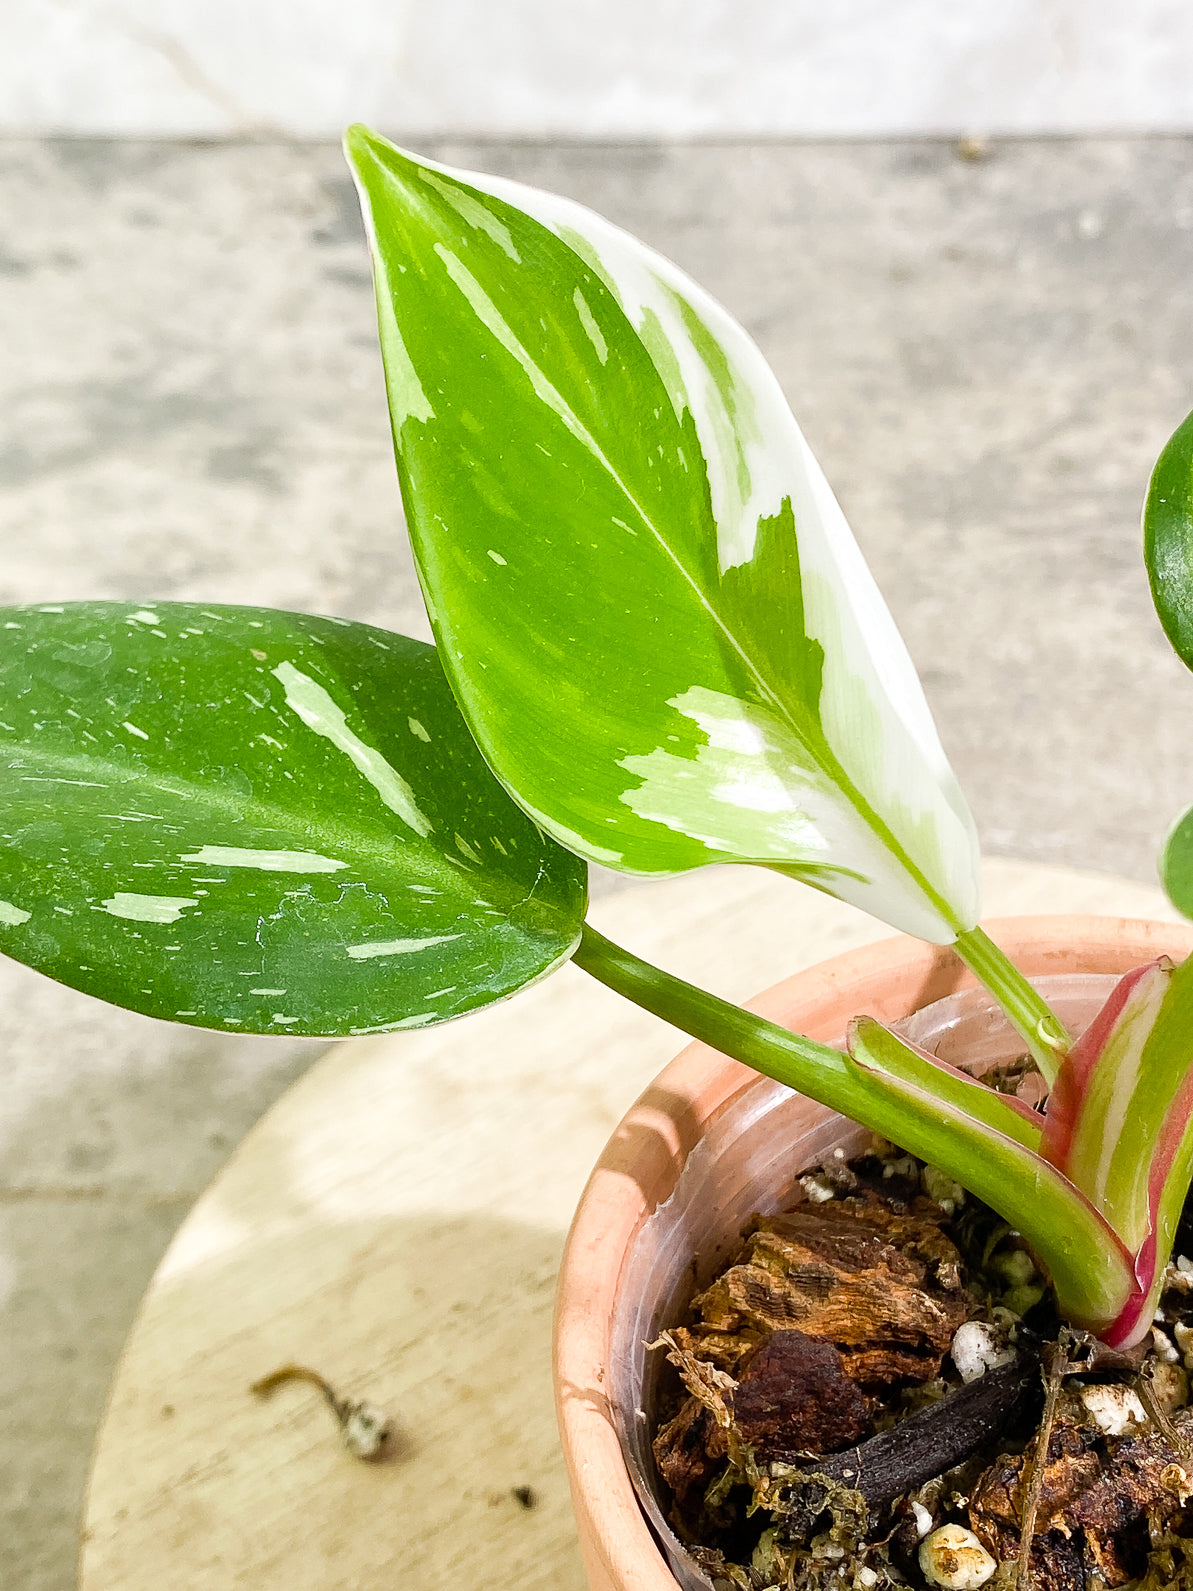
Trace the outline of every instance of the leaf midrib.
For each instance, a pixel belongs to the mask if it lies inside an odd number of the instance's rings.
[[[889,827],[853,782],[823,736],[811,737],[790,710],[784,698],[775,692],[760,672],[737,633],[716,608],[697,577],[674,548],[588,428],[543,369],[505,315],[500,316],[527,362],[557,401],[559,418],[605,469],[661,551],[669,559],[737,657],[761,695],[780,716],[827,780],[837,786],[860,818],[898,862],[936,910],[959,933],[966,925],[956,919],[949,904],[937,891]],[[632,323],[619,306],[615,306],[631,335],[637,340],[652,369],[656,368]],[[584,260],[562,239],[551,233],[583,266]],[[700,452],[707,485],[707,460],[701,445]],[[393,283],[388,281],[391,312],[393,303]],[[675,413],[668,396],[667,412]],[[500,348],[502,340],[489,332]],[[684,408],[695,426],[690,408]]]
[[[466,898],[459,885],[462,879],[483,877],[487,886],[497,883],[498,887],[469,897],[479,906],[497,907],[507,916],[531,898],[544,872],[543,862],[529,891],[514,899],[514,891],[502,889],[503,877],[499,872],[471,873],[463,863],[458,865],[417,836],[410,840],[379,825],[370,832],[327,818],[315,823],[299,818],[287,808],[254,797],[236,797],[182,775],[159,773],[129,777],[129,766],[94,754],[47,751],[24,742],[0,742],[17,748],[21,756],[61,772],[108,772],[113,776],[109,789],[135,788],[153,791],[234,816],[238,825],[251,821],[250,812],[261,814],[256,820],[260,828],[278,830],[314,841],[321,852],[347,850],[351,865],[356,865],[358,852],[386,871],[393,871],[394,859],[412,851],[419,858],[420,876],[431,882],[451,885],[450,893]],[[200,865],[163,862],[163,868]],[[382,836],[390,840],[389,846],[381,843]]]

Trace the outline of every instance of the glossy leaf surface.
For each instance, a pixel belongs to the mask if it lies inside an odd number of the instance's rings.
[[[1162,624],[1173,647],[1188,667],[1193,668],[1193,413],[1182,422],[1162,451],[1152,476],[1143,514],[1145,556],[1154,602]]]
[[[1133,1257],[1138,1288],[1108,1341],[1131,1340],[1150,1320],[1193,1169],[1193,960],[1176,967],[1164,960],[1135,970],[1123,978],[1101,1014],[1074,1047],[1061,1070],[1049,1106],[1044,1151],[1105,1215]]]
[[[543,835],[507,796],[476,750],[430,646],[366,626],[258,609],[161,605],[80,604],[0,609],[0,950],[80,989],[151,1015],[236,1031],[334,1035],[436,1023],[506,996],[567,958],[578,940],[585,902],[584,865]]]
[[[429,609],[458,699],[489,760],[523,805],[561,840],[587,857],[636,873],[669,873],[723,860],[753,861],[788,871],[923,937],[949,942],[979,915],[973,824],[946,763],[913,668],[841,513],[762,355],[738,325],[676,267],[581,206],[501,180],[460,173],[406,156],[362,128],[347,140],[374,245],[382,344],[407,515]]]

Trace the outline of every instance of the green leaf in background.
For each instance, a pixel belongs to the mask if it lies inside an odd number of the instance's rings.
[[[1173,903],[1184,915],[1193,918],[1193,808],[1189,808],[1174,824],[1163,844],[1159,859],[1159,871],[1162,884]]]
[[[579,854],[632,873],[671,873],[719,861],[753,861],[787,871],[921,937],[948,942],[978,919],[977,847],[971,818],[945,760],[913,667],[843,517],[763,357],[741,328],[679,269],[581,206],[506,181],[465,174],[408,156],[360,127],[346,141],[373,240],[382,342],[407,516],[431,617],[458,700],[493,768],[531,814]]]
[[[1153,471],[1143,515],[1144,547],[1153,600],[1162,624],[1171,644],[1186,666],[1193,668],[1193,413],[1182,422],[1164,448]]]
[[[1144,550],[1154,604],[1168,639],[1185,665],[1193,670],[1193,413],[1180,424],[1162,451],[1153,472],[1143,512]],[[1174,905],[1187,916],[1193,917],[1193,807],[1175,822],[1162,847],[1159,862],[1161,880]]]
[[[0,609],[0,949],[63,982],[150,1015],[231,1031],[334,1035],[433,1024],[500,999],[564,961],[578,943],[585,902],[584,865],[540,833],[496,783],[466,730],[432,647],[363,625],[261,609],[101,603]]]

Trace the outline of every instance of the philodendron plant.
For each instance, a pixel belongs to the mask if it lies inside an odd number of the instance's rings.
[[[258,609],[172,604],[60,604],[0,609],[0,948],[65,983],[153,1016],[229,1031],[341,1036],[440,1023],[510,995],[569,960],[677,1026],[891,1138],[983,1197],[1024,1235],[1050,1274],[1063,1312],[1117,1346],[1145,1335],[1193,1166],[1193,965],[1154,964],[1129,975],[1078,1043],[979,927],[978,842],[910,661],[842,514],[760,352],[727,313],[668,261],[579,205],[502,180],[453,171],[354,128],[346,142],[372,238],[382,345],[403,496],[437,648],[358,624]],[[674,979],[606,940],[584,922],[587,860],[640,875],[666,875],[725,861],[765,866],[851,902],[898,929],[955,949],[1007,1013],[1052,1091],[1043,1114],[952,1069],[862,1015],[841,1054]],[[1181,657],[1193,665],[1193,424],[1186,422],[1160,460],[1147,509],[1147,553],[1160,613]],[[1193,817],[1169,841],[1164,870],[1178,904],[1193,908]]]

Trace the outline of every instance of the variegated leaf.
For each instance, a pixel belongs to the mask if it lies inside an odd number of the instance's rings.
[[[463,724],[432,647],[363,625],[257,609],[181,605],[80,604],[0,609],[0,950],[68,984],[151,1015],[234,1031],[331,1035],[431,1024],[491,1003],[552,969],[578,943],[585,902],[584,865],[542,834],[493,779]]]
[[[1136,1290],[1130,1254],[1107,1220],[1070,1178],[1036,1151],[1042,1134],[1030,1111],[914,1049],[875,1020],[864,1018],[851,1025],[848,1051],[863,1074],[881,1082],[898,1102],[899,1119],[891,1131],[899,1144],[949,1175],[992,1207],[1025,1236],[1049,1272],[1064,1314],[1098,1331],[1116,1319]]]
[[[1107,1340],[1132,1341],[1150,1317],[1193,1169],[1193,960],[1176,967],[1162,961],[1141,967],[1122,979],[1099,1017],[1076,1044],[1061,1069],[1050,1101],[1043,1151],[1105,1216],[1134,1258],[1137,1286],[1134,1298]]]
[[[908,657],[842,515],[763,357],[742,329],[676,267],[581,206],[501,180],[462,173],[411,157],[359,127],[347,139],[374,247],[382,343],[407,517],[433,624],[459,701],[493,768],[530,813],[579,854],[634,873],[669,873],[723,860],[758,862],[796,875],[926,939],[950,941],[979,915],[975,836]]]
[[[1032,1152],[1039,1151],[1044,1127],[1040,1116],[1016,1097],[999,1093],[973,1077],[904,1039],[872,1018],[859,1018],[850,1026],[849,1053],[857,1064],[870,1075],[884,1077],[894,1094],[914,1103],[930,1095],[951,1120],[960,1118],[972,1124],[973,1133],[991,1132]]]

